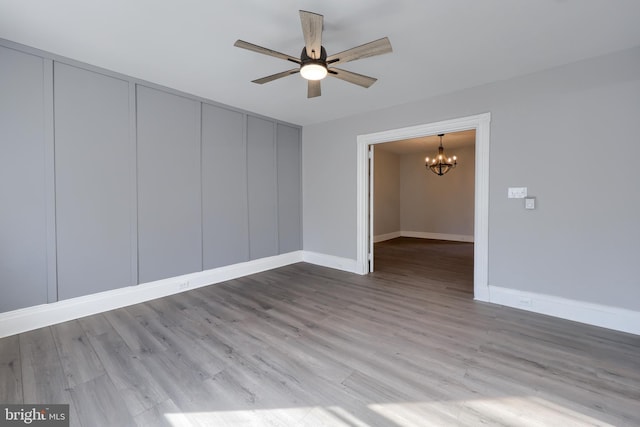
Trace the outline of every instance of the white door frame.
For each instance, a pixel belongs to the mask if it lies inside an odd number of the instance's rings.
[[[358,135],[357,140],[357,248],[356,271],[360,274],[367,274],[369,270],[368,258],[369,254],[370,207],[368,198],[369,190],[369,164],[368,153],[370,145],[392,141],[454,132],[475,129],[476,133],[475,156],[475,202],[474,225],[474,299],[482,301],[489,301],[488,273],[488,224],[489,190],[489,155],[490,133],[490,112],[478,115],[368,134]]]

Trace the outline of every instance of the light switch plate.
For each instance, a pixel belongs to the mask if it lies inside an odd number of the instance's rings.
[[[525,209],[535,209],[535,198],[525,198]]]
[[[527,195],[527,187],[509,187],[508,190],[508,198],[525,198]]]

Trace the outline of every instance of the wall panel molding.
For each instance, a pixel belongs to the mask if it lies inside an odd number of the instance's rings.
[[[44,59],[44,91],[43,95],[44,105],[45,155],[45,164],[46,230],[47,274],[47,285],[48,303],[58,301],[57,275],[56,228],[55,193],[55,159],[54,122],[54,76],[53,61],[50,59]]]
[[[126,236],[127,256],[126,265],[119,263],[120,271],[126,269],[126,280],[113,280],[113,286],[136,288],[136,284],[166,277],[200,272],[204,269],[203,196],[203,180],[210,179],[200,172],[209,165],[203,161],[203,109],[208,105],[241,116],[242,126],[239,137],[245,145],[249,137],[248,124],[263,123],[252,135],[260,148],[252,160],[259,170],[262,165],[265,140],[269,167],[254,172],[255,191],[251,193],[245,182],[237,185],[245,204],[254,206],[253,235],[257,236],[254,257],[256,261],[301,247],[301,187],[291,185],[291,177],[300,180],[301,158],[301,127],[142,80],[6,40],[0,39],[0,53],[5,52],[12,58],[3,63],[4,75],[12,89],[3,91],[10,106],[4,111],[21,113],[20,118],[10,113],[0,119],[16,125],[17,145],[4,144],[1,149],[11,151],[4,157],[16,164],[2,169],[16,177],[24,175],[20,186],[10,188],[5,200],[16,198],[16,208],[0,218],[0,231],[6,229],[16,243],[12,251],[13,261],[7,254],[9,268],[0,270],[0,292],[12,292],[17,285],[28,292],[14,292],[15,301],[5,297],[0,309],[8,313],[17,308],[59,301],[60,262],[58,205],[61,197],[55,184],[60,176],[73,175],[72,170],[60,170],[61,162],[57,159],[54,86],[57,82],[54,67],[78,69],[83,74],[95,74],[125,82],[127,91],[122,108],[129,120],[124,133],[117,138],[126,139],[128,159],[134,165],[125,177],[134,184],[117,192],[116,197],[128,202]],[[218,152],[208,154],[228,162],[228,169],[237,169],[246,180],[249,157],[241,152],[233,162]],[[247,235],[247,255],[210,261],[209,268],[224,268],[249,259]],[[67,197],[64,207],[67,214],[66,237],[75,236],[74,242],[81,240],[72,228],[73,197]],[[163,141],[174,149],[188,139],[190,153],[188,161],[183,161],[181,150],[157,154]],[[147,102],[146,122],[140,122],[140,90],[163,102]],[[279,142],[285,155],[290,148],[292,155],[283,157],[288,170],[279,176],[276,157]],[[211,221],[217,221],[221,201],[213,199],[206,213]],[[261,181],[267,173],[272,184],[266,196],[262,190]],[[231,219],[249,229],[248,215],[237,215]],[[140,130],[143,125],[154,134],[146,141],[140,140]],[[217,176],[219,188],[235,178]],[[288,228],[282,227],[284,244],[279,248],[279,221]],[[21,69],[9,77],[8,67],[12,62]],[[287,186],[287,191],[278,192],[278,175]],[[81,167],[75,160],[66,162],[74,171]],[[68,85],[77,94],[86,88],[79,81],[78,88]],[[79,282],[91,273],[78,269]],[[78,136],[75,141],[93,142],[91,137]],[[286,131],[283,142],[279,141],[278,127]],[[66,245],[81,254],[82,245]],[[156,222],[161,215],[172,228]],[[179,123],[188,132],[173,132]],[[217,246],[224,246],[226,240],[217,236]],[[81,159],[90,163],[92,156],[85,153]],[[174,105],[187,103],[194,108],[181,108]],[[150,185],[140,188],[140,181],[146,179]],[[167,237],[166,229],[179,230]],[[20,253],[18,246],[32,245]],[[101,212],[108,217],[109,209],[103,208]],[[74,262],[66,261],[67,272]],[[269,211],[265,219],[261,207]],[[99,217],[93,225],[100,229]],[[17,224],[28,224],[23,231]],[[74,299],[79,293],[64,296]],[[150,194],[156,203],[148,203]],[[90,112],[100,112],[99,105]],[[285,210],[294,205],[291,214]],[[125,173],[115,172],[120,179]],[[177,118],[176,110],[184,113]],[[176,108],[164,108],[170,103]],[[141,159],[141,149],[147,156]],[[141,171],[141,162],[147,168]],[[293,159],[300,164],[291,165]]]

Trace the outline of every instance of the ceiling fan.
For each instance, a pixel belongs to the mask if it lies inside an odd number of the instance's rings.
[[[321,95],[320,81],[328,75],[367,88],[378,80],[368,76],[333,67],[335,65],[391,52],[392,48],[388,38],[386,37],[328,56],[326,51],[322,44],[323,15],[301,10],[300,15],[305,45],[299,58],[282,53],[241,40],[235,41],[234,46],[292,62],[299,65],[299,67],[254,80],[253,83],[264,84],[299,72],[308,82],[308,98],[317,97]]]

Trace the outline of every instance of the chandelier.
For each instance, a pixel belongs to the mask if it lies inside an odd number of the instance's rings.
[[[425,163],[425,167],[430,170],[434,173],[440,176],[444,175],[452,169],[456,167],[457,163],[457,157],[455,156],[447,158],[443,151],[442,138],[445,134],[437,134],[440,138],[440,143],[436,157],[430,160],[430,158],[426,156]]]

